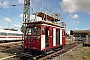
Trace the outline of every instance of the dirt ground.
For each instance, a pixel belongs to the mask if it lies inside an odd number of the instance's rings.
[[[4,46],[0,47],[0,59],[3,58],[14,55],[16,53],[20,50],[18,48],[22,45],[20,44],[13,44],[15,45]]]
[[[82,44],[79,44],[78,46],[63,54],[57,57],[56,57],[53,59],[51,60],[90,60],[90,47],[83,47]]]
[[[76,47],[75,47],[69,51],[63,54],[52,59],[53,60],[90,60],[90,47],[83,47],[82,44],[80,44]],[[5,46],[1,47],[0,48],[0,59],[6,57],[14,55],[14,53],[20,51],[18,49],[20,46],[20,44],[16,45],[12,45],[8,47],[3,47]]]

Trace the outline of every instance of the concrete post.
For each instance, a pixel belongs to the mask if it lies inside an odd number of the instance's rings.
[[[86,35],[86,43],[88,43],[88,35]]]
[[[73,42],[73,35],[71,35],[71,42]]]

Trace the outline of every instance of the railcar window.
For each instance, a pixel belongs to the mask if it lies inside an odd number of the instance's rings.
[[[16,36],[16,34],[14,33],[11,34],[14,36]]]
[[[6,36],[7,34],[8,33],[4,33],[2,34]]]
[[[1,32],[0,35],[2,35],[6,36],[7,34],[8,33]]]
[[[31,28],[27,28],[26,34],[27,33],[31,35]]]
[[[33,28],[27,28],[27,31],[26,32],[31,35],[40,35],[40,28],[36,27],[31,27]]]
[[[10,33],[7,34],[10,36],[22,36],[22,34]]]
[[[38,35],[40,35],[40,28],[36,27],[35,27],[31,29],[31,34]]]
[[[8,33],[9,36],[13,35],[11,34],[13,33]]]
[[[16,34],[16,36],[22,36],[22,34]]]
[[[2,35],[1,31],[0,34],[1,35]]]

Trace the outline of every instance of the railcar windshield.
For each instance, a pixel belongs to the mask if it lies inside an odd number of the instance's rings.
[[[26,33],[30,35],[40,35],[40,28],[38,27],[29,27],[28,29],[27,27]]]

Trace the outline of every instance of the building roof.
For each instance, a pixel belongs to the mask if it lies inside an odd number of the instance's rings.
[[[90,30],[73,30],[74,35],[76,33],[86,33],[90,32]]]

